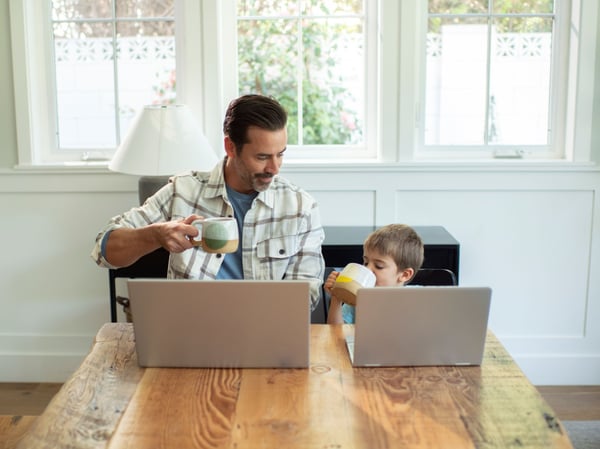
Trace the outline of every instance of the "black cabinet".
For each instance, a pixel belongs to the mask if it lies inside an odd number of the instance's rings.
[[[325,240],[322,246],[322,251],[326,266],[333,267],[342,267],[351,262],[362,263],[363,249],[363,243],[369,233],[376,229],[375,227],[345,226],[338,227],[325,227]],[[424,259],[423,268],[442,268],[451,270],[455,275],[458,282],[459,276],[459,260],[460,246],[458,241],[442,226],[412,226],[424,242]]]

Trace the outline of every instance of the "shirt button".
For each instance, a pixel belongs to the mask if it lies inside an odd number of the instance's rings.
[[[279,252],[280,256],[281,255],[285,254],[285,250],[284,249],[280,249]]]
[[[223,254],[220,253],[216,254],[217,259],[218,258],[221,258],[223,256],[221,255]]]

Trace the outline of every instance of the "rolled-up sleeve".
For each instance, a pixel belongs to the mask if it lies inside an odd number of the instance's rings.
[[[113,230],[121,228],[139,228],[154,223],[167,221],[171,219],[170,213],[171,209],[171,201],[173,194],[173,184],[169,183],[146,201],[143,206],[135,207],[120,215],[111,218],[105,227],[97,234],[94,246],[91,253],[91,257],[99,266],[112,269],[120,268],[109,263],[105,257],[105,248],[110,234]]]

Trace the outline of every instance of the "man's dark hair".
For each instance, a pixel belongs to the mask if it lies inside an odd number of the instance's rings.
[[[254,94],[250,94],[242,96],[231,101],[227,109],[223,125],[223,129],[224,135],[228,136],[234,144],[238,153],[242,150],[243,145],[248,142],[247,133],[249,126],[255,126],[264,130],[277,131],[282,129],[286,126],[287,120],[287,114],[284,108],[274,99],[266,96]]]

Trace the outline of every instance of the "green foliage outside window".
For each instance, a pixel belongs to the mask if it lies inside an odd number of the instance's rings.
[[[464,17],[454,17],[453,23],[465,23],[465,19],[470,15],[488,14],[491,5],[491,13],[498,15],[541,14],[552,14],[554,10],[554,0],[434,0],[429,0],[428,10],[430,14],[446,14],[458,16],[464,15]],[[501,17],[496,19],[494,24],[498,32],[517,33],[552,32],[552,22],[546,18],[536,17],[518,18],[514,17]],[[447,20],[437,17],[430,20],[430,32],[438,33],[442,24],[448,24]]]
[[[320,145],[354,144],[362,142],[362,121],[358,111],[360,102],[355,99],[355,93],[340,76],[338,56],[348,41],[362,35],[356,20],[303,20],[299,31],[297,19],[264,18],[260,20],[242,20],[238,22],[238,85],[240,94],[249,93],[258,93],[272,96],[282,103],[289,115],[288,140],[289,144]],[[357,55],[356,70],[362,70],[362,55]],[[301,50],[298,45],[298,36],[301,36]]]

